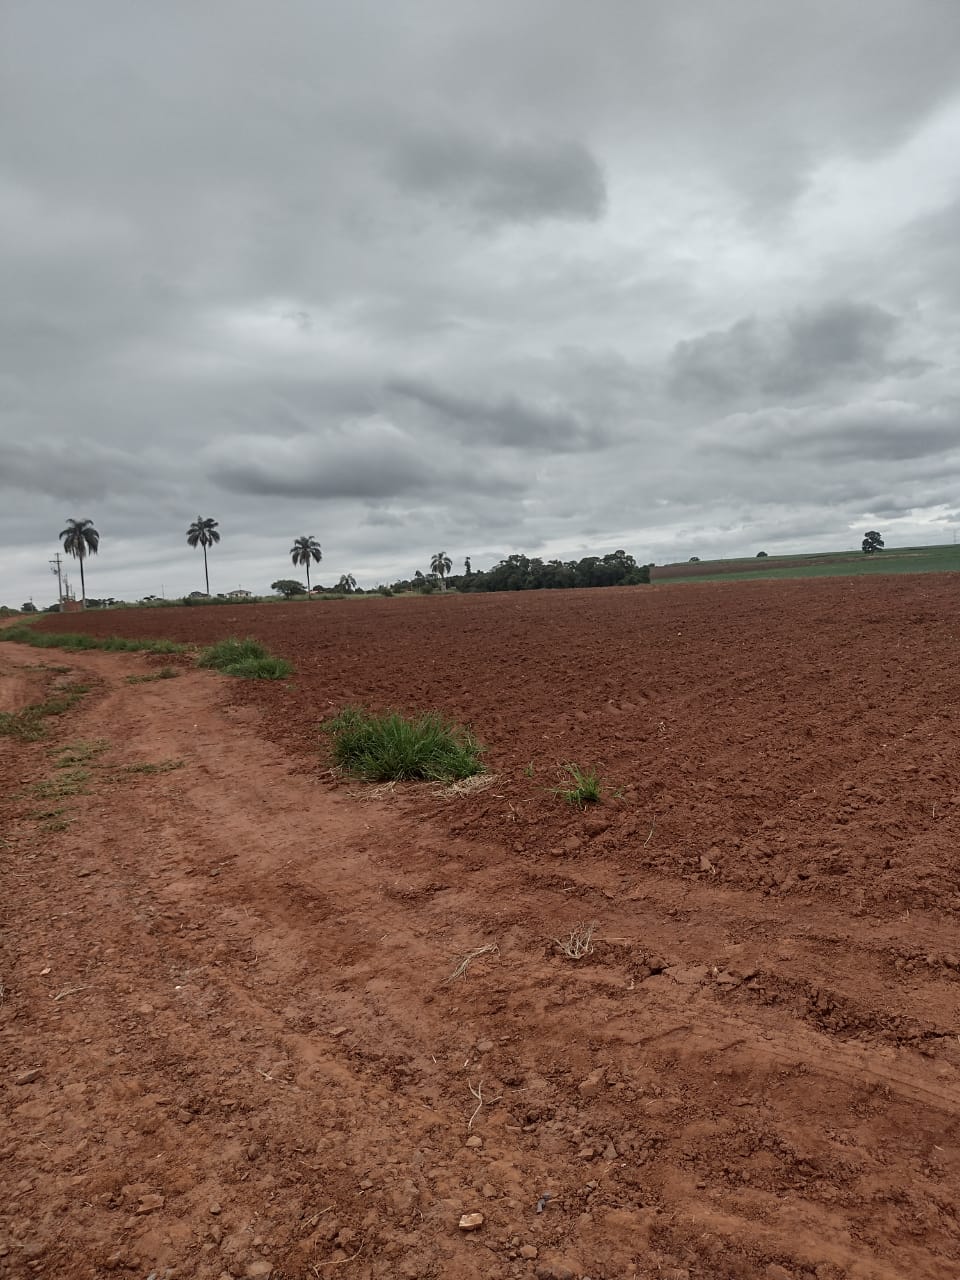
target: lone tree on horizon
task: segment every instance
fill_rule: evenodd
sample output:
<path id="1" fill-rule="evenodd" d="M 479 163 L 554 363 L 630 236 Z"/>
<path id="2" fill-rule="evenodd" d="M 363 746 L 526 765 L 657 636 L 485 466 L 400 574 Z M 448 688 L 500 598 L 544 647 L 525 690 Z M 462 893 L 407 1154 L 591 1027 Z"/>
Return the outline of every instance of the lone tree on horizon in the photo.
<path id="1" fill-rule="evenodd" d="M 197 520 L 189 526 L 186 536 L 188 544 L 194 548 L 201 546 L 203 550 L 206 591 L 207 596 L 210 596 L 207 554 L 207 548 L 219 542 L 218 521 L 209 517 L 198 516 Z"/>
<path id="2" fill-rule="evenodd" d="M 884 541 L 880 533 L 876 531 L 868 531 L 865 535 L 862 544 L 862 550 L 864 554 L 871 554 L 884 549 Z"/>
<path id="3" fill-rule="evenodd" d="M 66 528 L 58 535 L 63 543 L 64 551 L 79 560 L 81 581 L 81 606 L 85 608 L 85 590 L 84 561 L 86 557 L 97 553 L 99 545 L 100 535 L 89 518 L 78 519 L 69 517 Z"/>
<path id="4" fill-rule="evenodd" d="M 452 570 L 452 562 L 449 556 L 443 551 L 439 551 L 433 555 L 430 565 L 431 572 L 439 577 L 442 590 L 446 590 L 445 576 Z"/>
<path id="5" fill-rule="evenodd" d="M 322 559 L 322 553 L 321 546 L 313 536 L 305 535 L 295 539 L 290 552 L 293 565 L 305 567 L 307 582 L 307 594 L 310 595 L 310 569 L 311 561 L 319 564 Z"/>

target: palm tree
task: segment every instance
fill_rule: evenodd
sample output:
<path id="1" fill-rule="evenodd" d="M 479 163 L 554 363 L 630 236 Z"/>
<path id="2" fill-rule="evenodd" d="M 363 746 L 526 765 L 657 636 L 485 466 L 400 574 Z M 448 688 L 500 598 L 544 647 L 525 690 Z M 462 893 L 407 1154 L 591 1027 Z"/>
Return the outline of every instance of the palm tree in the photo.
<path id="1" fill-rule="evenodd" d="M 85 607 L 85 593 L 84 560 L 88 555 L 97 554 L 100 536 L 98 531 L 94 528 L 92 520 L 88 518 L 81 519 L 69 518 L 65 529 L 59 535 L 66 552 L 79 560 L 80 567 L 82 607 Z"/>
<path id="2" fill-rule="evenodd" d="M 197 520 L 189 526 L 186 536 L 188 544 L 194 548 L 201 546 L 203 550 L 206 590 L 206 595 L 210 596 L 207 556 L 207 548 L 219 542 L 218 521 L 209 517 L 198 516 Z"/>
<path id="3" fill-rule="evenodd" d="M 310 595 L 310 568 L 311 560 L 319 564 L 322 558 L 322 551 L 319 543 L 311 536 L 305 535 L 295 539 L 290 552 L 293 564 L 304 566 L 306 570 L 307 586 L 307 594 Z"/>
<path id="4" fill-rule="evenodd" d="M 338 585 L 338 589 L 346 594 L 353 593 L 356 589 L 357 585 L 355 577 L 351 574 L 346 574 L 341 576 Z"/>
<path id="5" fill-rule="evenodd" d="M 452 562 L 449 556 L 443 551 L 439 551 L 433 555 L 430 566 L 431 572 L 439 577 L 441 584 L 441 589 L 446 591 L 445 579 L 445 575 L 449 573 L 452 567 Z"/>

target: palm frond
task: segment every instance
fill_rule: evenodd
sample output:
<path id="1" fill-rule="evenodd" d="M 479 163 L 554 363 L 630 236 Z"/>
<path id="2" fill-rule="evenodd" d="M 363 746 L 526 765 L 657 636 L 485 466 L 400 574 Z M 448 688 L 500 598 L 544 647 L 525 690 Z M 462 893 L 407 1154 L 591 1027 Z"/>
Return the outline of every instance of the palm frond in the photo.
<path id="1" fill-rule="evenodd" d="M 59 537 L 63 543 L 65 552 L 81 560 L 88 554 L 96 554 L 99 546 L 100 535 L 89 518 L 78 519 L 74 518 L 69 518 L 65 529 L 61 531 Z"/>
<path id="2" fill-rule="evenodd" d="M 322 551 L 320 545 L 313 536 L 305 535 L 295 539 L 290 551 L 292 562 L 296 565 L 308 565 L 311 559 L 318 564 L 322 559 Z"/>
<path id="3" fill-rule="evenodd" d="M 188 545 L 194 548 L 200 546 L 205 548 L 219 542 L 218 521 L 209 517 L 205 518 L 201 516 L 189 526 L 186 536 Z"/>

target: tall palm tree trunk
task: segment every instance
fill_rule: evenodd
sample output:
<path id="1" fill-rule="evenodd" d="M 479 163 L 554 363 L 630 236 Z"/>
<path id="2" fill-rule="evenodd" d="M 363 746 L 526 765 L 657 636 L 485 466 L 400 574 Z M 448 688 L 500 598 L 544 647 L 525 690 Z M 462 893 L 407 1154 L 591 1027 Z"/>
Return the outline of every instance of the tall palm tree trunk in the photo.
<path id="1" fill-rule="evenodd" d="M 85 610 L 85 590 L 84 567 L 84 557 L 82 552 L 79 557 L 79 562 L 81 578 L 81 607 Z"/>
<path id="2" fill-rule="evenodd" d="M 308 558 L 306 565 L 307 591 L 308 599 L 310 594 L 310 563 Z"/>
<path id="3" fill-rule="evenodd" d="M 207 549 L 205 543 L 203 546 L 205 576 L 206 592 L 208 598 L 210 594 L 209 589 L 209 579 L 207 559 Z"/>

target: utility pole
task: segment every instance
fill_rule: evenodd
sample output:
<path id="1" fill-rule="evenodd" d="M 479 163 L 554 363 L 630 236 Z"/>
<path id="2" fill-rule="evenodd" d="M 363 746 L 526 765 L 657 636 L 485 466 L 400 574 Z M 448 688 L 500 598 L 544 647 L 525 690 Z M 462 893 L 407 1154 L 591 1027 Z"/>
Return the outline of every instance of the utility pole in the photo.
<path id="1" fill-rule="evenodd" d="M 53 559 L 49 562 L 52 572 L 56 573 L 58 580 L 58 602 L 62 607 L 63 599 L 63 594 L 61 570 L 61 556 L 58 551 Z"/>

